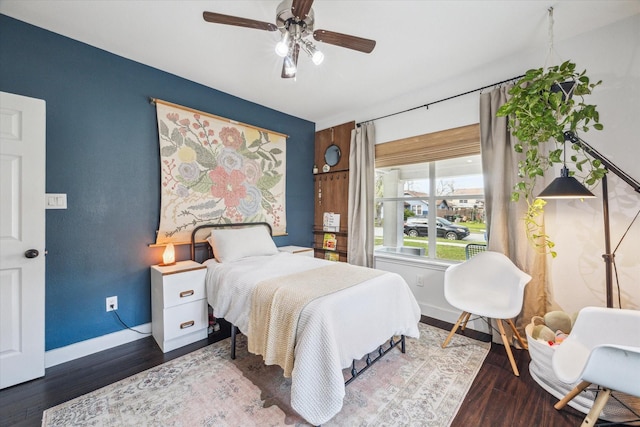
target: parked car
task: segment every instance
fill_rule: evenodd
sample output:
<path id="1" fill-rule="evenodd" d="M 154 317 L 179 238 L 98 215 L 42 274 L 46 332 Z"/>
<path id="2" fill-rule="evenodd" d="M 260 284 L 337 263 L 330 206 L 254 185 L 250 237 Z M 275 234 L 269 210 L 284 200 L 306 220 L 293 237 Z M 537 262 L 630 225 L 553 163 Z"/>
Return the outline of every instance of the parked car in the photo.
<path id="1" fill-rule="evenodd" d="M 436 225 L 437 237 L 445 238 L 449 240 L 461 240 L 470 234 L 469 228 L 451 222 L 441 217 L 436 217 Z M 410 217 L 404 225 L 404 234 L 413 237 L 424 236 L 428 236 L 428 220 L 424 217 Z"/>

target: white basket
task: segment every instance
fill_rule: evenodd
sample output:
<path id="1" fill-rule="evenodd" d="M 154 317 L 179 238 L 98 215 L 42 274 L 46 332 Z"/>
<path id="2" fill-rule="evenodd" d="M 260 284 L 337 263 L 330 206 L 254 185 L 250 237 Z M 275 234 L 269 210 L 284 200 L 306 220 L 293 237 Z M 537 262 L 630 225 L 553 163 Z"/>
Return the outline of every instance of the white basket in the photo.
<path id="1" fill-rule="evenodd" d="M 578 384 L 567 384 L 559 380 L 553 371 L 551 362 L 556 346 L 550 346 L 547 342 L 532 338 L 532 332 L 535 321 L 540 322 L 541 317 L 534 317 L 525 329 L 531 361 L 529 367 L 530 376 L 545 390 L 560 400 Z M 622 422 L 636 418 L 632 413 L 612 396 L 598 418 L 612 422 Z M 568 405 L 583 413 L 587 414 L 591 408 L 596 396 L 595 392 L 587 389 L 571 400 Z M 615 397 L 634 410 L 640 413 L 640 399 L 620 392 L 614 392 Z"/>

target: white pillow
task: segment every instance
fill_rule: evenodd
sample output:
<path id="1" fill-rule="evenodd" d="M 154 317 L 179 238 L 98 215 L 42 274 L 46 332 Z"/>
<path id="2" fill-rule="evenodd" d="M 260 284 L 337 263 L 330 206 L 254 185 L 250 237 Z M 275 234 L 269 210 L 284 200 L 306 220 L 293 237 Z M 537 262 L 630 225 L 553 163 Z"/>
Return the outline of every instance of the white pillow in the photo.
<path id="1" fill-rule="evenodd" d="M 262 226 L 255 227 L 216 229 L 213 230 L 208 240 L 213 249 L 215 259 L 219 262 L 229 262 L 252 256 L 269 255 L 273 255 L 279 253 L 275 244 L 266 227 Z"/>

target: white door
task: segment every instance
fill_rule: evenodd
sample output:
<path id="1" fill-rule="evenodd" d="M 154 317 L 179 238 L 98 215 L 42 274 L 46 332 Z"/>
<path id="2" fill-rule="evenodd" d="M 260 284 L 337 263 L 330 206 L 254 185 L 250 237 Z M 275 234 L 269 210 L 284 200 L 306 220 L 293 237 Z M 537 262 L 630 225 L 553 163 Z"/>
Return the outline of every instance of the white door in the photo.
<path id="1" fill-rule="evenodd" d="M 36 99 L 0 92 L 0 389 L 43 376 L 44 370 L 45 250 L 45 136 L 46 118 L 45 101 Z"/>

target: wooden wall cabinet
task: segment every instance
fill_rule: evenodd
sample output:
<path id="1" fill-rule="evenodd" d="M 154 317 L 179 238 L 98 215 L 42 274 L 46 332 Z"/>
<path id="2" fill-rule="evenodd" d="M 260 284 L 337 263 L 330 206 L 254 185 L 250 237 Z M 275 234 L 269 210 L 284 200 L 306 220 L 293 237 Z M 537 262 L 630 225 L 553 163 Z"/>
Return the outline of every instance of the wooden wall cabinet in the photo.
<path id="1" fill-rule="evenodd" d="M 319 258 L 325 258 L 327 252 L 334 252 L 338 254 L 340 261 L 347 262 L 347 257 L 348 231 L 347 227 L 349 192 L 349 159 L 351 132 L 355 127 L 355 122 L 349 122 L 344 124 L 316 132 L 315 137 L 315 163 L 319 171 L 314 177 L 314 248 L 315 256 Z M 323 216 L 325 212 L 340 214 L 340 227 L 338 232 L 328 231 L 323 231 Z M 337 164 L 330 167 L 328 172 L 322 172 L 325 164 L 325 152 L 332 144 L 339 148 L 341 155 Z M 337 245 L 335 252 L 323 249 L 324 233 L 332 233 L 336 235 Z"/>

